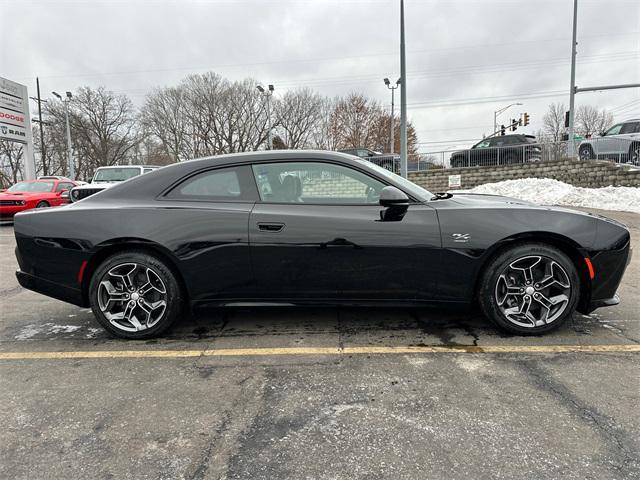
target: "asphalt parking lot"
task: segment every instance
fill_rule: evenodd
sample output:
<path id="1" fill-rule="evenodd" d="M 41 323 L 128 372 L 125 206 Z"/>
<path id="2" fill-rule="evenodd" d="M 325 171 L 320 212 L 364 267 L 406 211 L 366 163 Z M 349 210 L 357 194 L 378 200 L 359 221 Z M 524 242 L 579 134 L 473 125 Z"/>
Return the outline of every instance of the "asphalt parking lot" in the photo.
<path id="1" fill-rule="evenodd" d="M 620 288 L 621 304 L 586 316 L 577 315 L 560 330 L 544 337 L 509 337 L 489 326 L 475 311 L 443 311 L 427 309 L 216 309 L 178 323 L 163 339 L 133 342 L 110 339 L 93 320 L 91 312 L 20 289 L 13 274 L 16 267 L 12 226 L 0 226 L 0 479 L 114 478 L 187 479 L 325 479 L 432 478 L 621 479 L 640 478 L 640 325 L 640 214 L 598 211 L 630 226 L 636 253 Z"/>

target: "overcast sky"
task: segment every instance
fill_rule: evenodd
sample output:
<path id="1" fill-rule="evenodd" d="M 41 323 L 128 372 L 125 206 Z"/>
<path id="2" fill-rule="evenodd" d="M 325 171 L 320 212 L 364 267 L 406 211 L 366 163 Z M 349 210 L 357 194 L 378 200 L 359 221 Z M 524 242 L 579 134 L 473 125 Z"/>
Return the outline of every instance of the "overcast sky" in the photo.
<path id="1" fill-rule="evenodd" d="M 40 76 L 42 97 L 84 86 L 101 86 L 129 96 L 138 106 L 153 87 L 173 85 L 186 75 L 211 70 L 231 79 L 252 78 L 275 85 L 277 95 L 296 87 L 309 86 L 326 95 L 344 95 L 357 90 L 390 106 L 390 94 L 381 79 L 399 77 L 399 0 L 208 0 L 192 1 L 148 0 L 0 0 L 0 75 L 27 85 L 31 96 L 35 94 L 35 76 Z M 513 107 L 500 118 L 502 124 L 526 110 L 531 115 L 531 125 L 519 132 L 536 133 L 550 101 L 568 103 L 572 0 L 406 0 L 406 18 L 408 116 L 415 124 L 423 152 L 469 144 L 492 130 L 494 110 L 517 101 L 525 105 Z M 589 86 L 640 82 L 640 0 L 579 0 L 577 86 Z M 577 104 L 590 104 L 611 110 L 617 121 L 640 116 L 640 88 L 578 94 Z"/>

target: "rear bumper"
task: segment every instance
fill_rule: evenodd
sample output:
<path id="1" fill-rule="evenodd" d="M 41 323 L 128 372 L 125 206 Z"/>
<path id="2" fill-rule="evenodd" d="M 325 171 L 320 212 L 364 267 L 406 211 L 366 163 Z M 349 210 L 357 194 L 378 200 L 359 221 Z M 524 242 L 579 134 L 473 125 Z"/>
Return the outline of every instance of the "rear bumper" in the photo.
<path id="1" fill-rule="evenodd" d="M 72 288 L 38 277 L 28 274 L 17 269 L 16 277 L 20 285 L 25 288 L 44 295 L 66 302 L 82 307 L 88 306 L 84 300 L 81 290 Z"/>

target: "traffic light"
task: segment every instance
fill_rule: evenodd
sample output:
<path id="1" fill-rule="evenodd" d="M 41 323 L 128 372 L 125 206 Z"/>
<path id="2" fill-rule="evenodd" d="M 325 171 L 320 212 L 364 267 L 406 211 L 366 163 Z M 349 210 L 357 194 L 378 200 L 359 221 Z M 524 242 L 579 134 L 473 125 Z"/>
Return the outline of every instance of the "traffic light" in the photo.
<path id="1" fill-rule="evenodd" d="M 517 130 L 517 126 L 518 122 L 514 119 L 511 120 L 510 131 L 515 131 Z"/>
<path id="2" fill-rule="evenodd" d="M 504 125 L 501 125 L 501 130 L 500 128 L 501 134 L 501 136 L 504 136 L 505 135 L 505 131 L 506 129 Z"/>
<path id="3" fill-rule="evenodd" d="M 528 113 L 526 111 L 523 115 L 523 126 L 525 126 L 529 125 L 530 121 L 530 117 Z"/>

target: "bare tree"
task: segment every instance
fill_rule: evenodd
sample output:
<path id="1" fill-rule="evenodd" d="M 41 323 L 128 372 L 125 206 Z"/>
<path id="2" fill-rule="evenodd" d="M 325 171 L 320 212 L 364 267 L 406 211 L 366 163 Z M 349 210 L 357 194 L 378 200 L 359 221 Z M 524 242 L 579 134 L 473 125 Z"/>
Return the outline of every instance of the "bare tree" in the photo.
<path id="1" fill-rule="evenodd" d="M 73 152 L 77 162 L 76 177 L 81 178 L 90 178 L 97 167 L 128 163 L 132 152 L 139 141 L 139 135 L 135 109 L 129 98 L 123 95 L 117 95 L 100 86 L 97 90 L 82 86 L 69 102 L 69 119 L 71 130 Z M 66 138 L 64 133 L 65 123 L 64 104 L 60 101 L 49 101 L 46 108 L 48 120 L 56 139 L 61 139 L 56 142 L 61 148 Z M 66 153 L 59 156 L 60 170 L 66 173 Z"/>
<path id="2" fill-rule="evenodd" d="M 545 138 L 556 143 L 561 141 L 566 132 L 565 123 L 565 113 L 566 111 L 564 103 L 553 103 L 549 105 L 548 112 L 543 115 L 543 125 L 542 132 Z"/>
<path id="3" fill-rule="evenodd" d="M 282 99 L 275 103 L 275 111 L 276 117 L 280 126 L 279 130 L 281 139 L 285 148 L 292 149 L 308 148 L 312 143 L 312 138 L 315 126 L 321 121 L 323 101 L 322 97 L 310 89 L 306 88 L 298 90 L 286 92 Z"/>
<path id="4" fill-rule="evenodd" d="M 23 164 L 24 146 L 19 143 L 4 140 L 0 140 L 0 184 L 3 189 L 23 179 Z"/>
<path id="5" fill-rule="evenodd" d="M 599 110 L 595 107 L 588 105 L 582 105 L 576 109 L 575 124 L 575 128 L 576 132 L 583 136 L 587 136 L 601 133 L 608 129 L 613 123 L 613 115 L 605 110 Z"/>
<path id="6" fill-rule="evenodd" d="M 166 154 L 170 155 L 176 162 L 189 158 L 192 152 L 191 143 L 189 137 L 190 130 L 187 112 L 188 108 L 188 100 L 183 87 L 179 86 L 156 90 L 147 96 L 140 116 L 143 128 L 149 134 L 155 135 L 160 141 Z"/>

